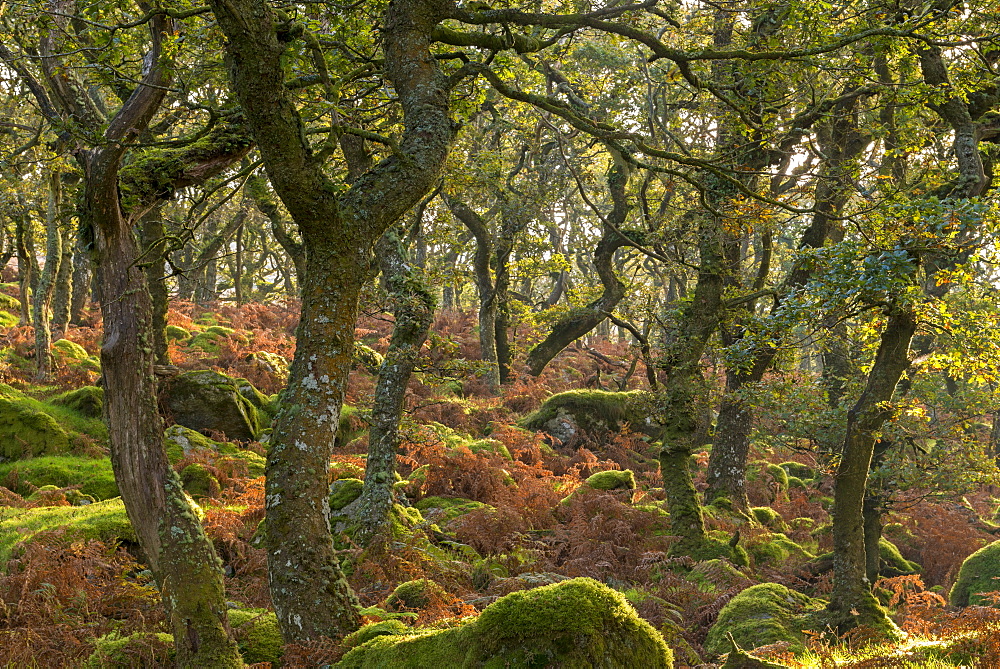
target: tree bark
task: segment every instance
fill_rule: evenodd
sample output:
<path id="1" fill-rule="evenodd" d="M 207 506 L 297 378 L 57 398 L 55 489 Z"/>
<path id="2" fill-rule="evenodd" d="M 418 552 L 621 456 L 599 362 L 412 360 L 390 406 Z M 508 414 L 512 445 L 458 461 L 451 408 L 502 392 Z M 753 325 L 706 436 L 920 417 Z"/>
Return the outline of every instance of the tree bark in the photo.
<path id="1" fill-rule="evenodd" d="M 885 614 L 870 591 L 871 584 L 866 574 L 867 560 L 863 514 L 863 503 L 878 430 L 894 414 L 889 405 L 896 385 L 909 364 L 909 345 L 917 326 L 917 318 L 912 306 L 898 306 L 891 310 L 864 391 L 848 413 L 847 430 L 840 464 L 836 473 L 833 532 L 834 537 L 834 587 L 828 609 L 832 616 L 832 622 L 844 630 L 861 624 L 881 628 L 885 627 Z"/>
<path id="2" fill-rule="evenodd" d="M 269 5 L 261 0 L 211 0 L 210 4 L 226 37 L 227 60 L 234 88 L 259 147 L 271 184 L 300 230 L 306 252 L 305 271 L 301 277 L 302 305 L 295 356 L 276 422 L 266 472 L 267 541 L 271 592 L 283 635 L 287 642 L 341 636 L 360 626 L 357 602 L 340 570 L 329 529 L 327 473 L 352 357 L 354 328 L 359 290 L 369 276 L 373 243 L 435 184 L 454 135 L 448 107 L 449 85 L 429 51 L 431 29 L 448 15 L 452 5 L 444 0 L 393 0 L 388 6 L 382 28 L 386 72 L 402 106 L 405 129 L 398 152 L 371 168 L 341 195 L 307 142 L 302 119 L 284 83 L 286 43 L 278 39 L 279 20 Z"/>
<path id="3" fill-rule="evenodd" d="M 381 270 L 386 280 L 393 304 L 395 323 L 388 350 L 380 370 L 375 391 L 363 493 L 349 512 L 360 522 L 361 528 L 356 537 L 364 547 L 388 525 L 394 500 L 393 489 L 396 459 L 399 443 L 399 428 L 407 387 L 419 353 L 433 320 L 435 301 L 423 279 L 423 272 L 408 262 L 400 241 L 390 230 L 382 237 L 377 248 Z"/>
<path id="4" fill-rule="evenodd" d="M 51 303 L 62 257 L 62 239 L 60 225 L 61 193 L 61 175 L 56 171 L 51 171 L 48 181 L 48 201 L 46 211 L 46 250 L 45 263 L 38 280 L 38 286 L 33 305 L 33 319 L 35 327 L 35 351 L 37 367 L 35 377 L 36 381 L 43 381 L 49 378 L 52 370 L 51 335 Z"/>
<path id="5" fill-rule="evenodd" d="M 143 81 L 107 126 L 104 135 L 107 145 L 78 154 L 86 174 L 84 218 L 94 230 L 102 313 L 105 330 L 101 354 L 113 469 L 130 519 L 160 587 L 174 637 L 179 667 L 243 667 L 242 660 L 227 627 L 222 567 L 166 457 L 162 422 L 158 412 L 152 337 L 152 306 L 144 271 L 138 266 L 141 250 L 132 232 L 133 222 L 124 216 L 119 201 L 119 171 L 128 143 L 122 140 L 132 132 L 143 132 L 162 102 L 170 71 L 161 54 L 161 40 L 170 20 L 158 15 L 151 20 L 152 46 L 146 62 L 150 64 Z"/>
<path id="6" fill-rule="evenodd" d="M 498 392 L 501 384 L 497 343 L 497 325 L 498 297 L 490 266 L 490 261 L 493 254 L 493 242 L 485 220 L 469 206 L 453 198 L 445 197 L 445 201 L 452 212 L 466 227 L 472 234 L 476 242 L 476 248 L 473 262 L 474 274 L 479 296 L 479 307 L 478 314 L 480 353 L 482 361 L 487 365 L 486 376 L 487 384 L 494 393 Z"/>
<path id="7" fill-rule="evenodd" d="M 630 209 L 625 194 L 628 178 L 628 171 L 624 166 L 616 164 L 608 174 L 607 182 L 613 205 L 612 211 L 602 226 L 602 236 L 594 251 L 593 262 L 603 288 L 600 296 L 583 308 L 572 310 L 555 324 L 549 334 L 530 351 L 527 358 L 527 369 L 532 376 L 539 376 L 550 361 L 572 342 L 588 333 L 609 316 L 625 295 L 626 287 L 614 272 L 613 261 L 616 251 L 630 242 L 620 232 Z"/>

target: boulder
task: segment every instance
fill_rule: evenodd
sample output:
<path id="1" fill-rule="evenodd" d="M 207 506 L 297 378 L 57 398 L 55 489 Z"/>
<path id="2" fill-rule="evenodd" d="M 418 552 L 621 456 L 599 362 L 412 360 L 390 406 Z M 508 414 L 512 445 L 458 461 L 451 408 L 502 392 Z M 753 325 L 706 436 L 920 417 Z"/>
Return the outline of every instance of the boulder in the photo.
<path id="1" fill-rule="evenodd" d="M 709 632 L 703 647 L 709 656 L 716 657 L 734 650 L 728 634 L 740 648 L 751 649 L 779 642 L 788 642 L 787 651 L 798 654 L 806 651 L 802 629 L 808 629 L 810 614 L 823 607 L 825 603 L 776 583 L 763 583 L 744 590 L 730 600 L 720 612 L 717 620 Z"/>
<path id="2" fill-rule="evenodd" d="M 521 421 L 521 426 L 527 429 L 544 432 L 564 444 L 573 444 L 581 431 L 594 435 L 619 432 L 626 422 L 632 430 L 656 438 L 661 433 L 661 426 L 650 417 L 650 408 L 652 404 L 652 394 L 645 391 L 613 392 L 581 390 L 558 393 L 548 398 L 539 409 Z"/>
<path id="3" fill-rule="evenodd" d="M 64 406 L 85 416 L 98 419 L 102 417 L 104 398 L 104 390 L 96 386 L 85 386 L 63 393 L 51 399 L 50 403 L 57 406 Z"/>
<path id="4" fill-rule="evenodd" d="M 636 482 L 632 470 L 608 470 L 596 473 L 592 475 L 585 480 L 584 485 L 594 489 L 606 491 L 619 490 L 634 490 L 636 487 Z"/>
<path id="5" fill-rule="evenodd" d="M 216 442 L 198 432 L 180 425 L 172 425 L 165 432 L 165 443 L 168 459 L 171 463 L 175 464 L 185 457 L 197 451 L 209 451 L 218 454 L 215 462 L 223 461 L 228 459 L 241 460 L 246 464 L 248 476 L 256 477 L 263 476 L 266 462 L 264 457 L 248 449 L 240 448 L 236 444 Z"/>
<path id="6" fill-rule="evenodd" d="M 0 396 L 0 462 L 25 458 L 63 453 L 70 449 L 69 437 L 64 429 L 50 416 L 13 399 Z"/>
<path id="7" fill-rule="evenodd" d="M 344 669 L 368 667 L 420 668 L 433 667 L 586 667 L 597 668 L 641 667 L 645 669 L 665 669 L 673 666 L 672 654 L 659 633 L 636 613 L 623 595 L 590 578 L 577 578 L 552 585 L 512 593 L 487 606 L 477 619 L 460 626 L 443 629 L 417 630 L 400 634 L 382 634 L 359 645 L 346 654 L 337 666 Z"/>
<path id="8" fill-rule="evenodd" d="M 396 611 L 426 608 L 434 599 L 440 598 L 446 595 L 445 589 L 434 581 L 429 579 L 416 579 L 399 584 L 388 597 L 386 601 L 386 608 Z"/>
<path id="9" fill-rule="evenodd" d="M 966 558 L 961 567 L 957 579 L 950 592 L 949 599 L 952 606 L 987 605 L 994 601 L 984 596 L 985 593 L 1000 591 L 1000 540 L 979 549 Z"/>
<path id="10" fill-rule="evenodd" d="M 269 421 L 258 404 L 266 403 L 268 399 L 245 380 L 233 378 L 208 369 L 181 373 L 169 381 L 164 392 L 164 402 L 176 423 L 203 433 L 216 432 L 225 434 L 227 438 L 243 441 L 256 440 Z"/>

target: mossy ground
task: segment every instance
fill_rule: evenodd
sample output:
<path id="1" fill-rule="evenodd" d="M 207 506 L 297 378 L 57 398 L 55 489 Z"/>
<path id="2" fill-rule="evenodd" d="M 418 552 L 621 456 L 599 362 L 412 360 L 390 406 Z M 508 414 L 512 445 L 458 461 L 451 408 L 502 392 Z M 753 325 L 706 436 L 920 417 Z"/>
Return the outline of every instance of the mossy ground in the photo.
<path id="1" fill-rule="evenodd" d="M 106 458 L 90 458 L 78 456 L 65 455 L 63 456 L 46 456 L 0 464 L 0 484 L 10 488 L 17 494 L 25 495 L 31 492 L 27 484 L 39 487 L 46 485 L 53 485 L 61 488 L 73 485 L 79 485 L 81 494 L 89 495 L 99 500 L 107 500 L 120 494 L 114 479 L 110 460 Z"/>
<path id="2" fill-rule="evenodd" d="M 16 546 L 31 539 L 37 533 L 60 529 L 68 536 L 81 539 L 96 539 L 106 542 L 113 542 L 120 539 L 133 542 L 137 540 L 127 517 L 124 505 L 120 497 L 84 506 L 57 506 L 22 509 L 0 507 L 0 567 L 6 564 Z"/>

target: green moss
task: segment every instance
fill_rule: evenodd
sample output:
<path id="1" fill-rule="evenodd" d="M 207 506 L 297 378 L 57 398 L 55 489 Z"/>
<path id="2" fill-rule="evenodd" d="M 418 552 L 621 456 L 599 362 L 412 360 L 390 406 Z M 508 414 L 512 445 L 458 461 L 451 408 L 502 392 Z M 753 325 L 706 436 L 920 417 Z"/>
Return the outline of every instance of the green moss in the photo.
<path id="1" fill-rule="evenodd" d="M 198 450 L 216 451 L 218 447 L 218 443 L 196 431 L 180 425 L 173 425 L 165 430 L 165 442 L 168 459 L 171 463 L 176 463 L 186 456 Z"/>
<path id="2" fill-rule="evenodd" d="M 349 504 L 355 501 L 362 494 L 364 483 L 362 479 L 346 478 L 344 479 L 339 479 L 331 483 L 330 490 L 329 503 L 331 511 L 340 511 Z"/>
<path id="3" fill-rule="evenodd" d="M 896 571 L 904 573 L 918 572 L 921 571 L 921 566 L 914 562 L 905 559 L 901 554 L 896 546 L 883 536 L 879 541 L 879 552 L 882 568 L 889 568 Z"/>
<path id="4" fill-rule="evenodd" d="M 138 633 L 123 637 L 114 632 L 94 641 L 95 650 L 82 665 L 82 669 L 131 669 L 135 667 L 172 666 L 175 654 L 172 635 L 163 633 Z"/>
<path id="5" fill-rule="evenodd" d="M 766 466 L 766 471 L 782 490 L 787 490 L 789 485 L 788 474 L 782 466 L 768 463 Z"/>
<path id="6" fill-rule="evenodd" d="M 787 473 L 788 477 L 795 477 L 804 480 L 811 480 L 815 479 L 819 476 L 819 472 L 815 468 L 797 462 L 789 461 L 780 464 L 780 467 Z"/>
<path id="7" fill-rule="evenodd" d="M 470 440 L 465 446 L 469 448 L 472 452 L 477 454 L 486 453 L 490 453 L 498 455 L 508 460 L 512 460 L 512 456 L 506 446 L 498 440 L 485 438 L 487 439 Z"/>
<path id="8" fill-rule="evenodd" d="M 175 325 L 167 325 L 165 329 L 165 334 L 167 341 L 182 341 L 188 339 L 191 335 L 189 331 L 182 327 Z"/>
<path id="9" fill-rule="evenodd" d="M 814 556 L 783 534 L 779 533 L 770 533 L 757 536 L 747 543 L 746 548 L 749 555 L 753 558 L 756 565 L 768 564 L 773 567 L 778 566 L 794 556 L 802 561 L 812 559 Z"/>
<path id="10" fill-rule="evenodd" d="M 358 438 L 367 430 L 368 426 L 366 422 L 355 407 L 345 404 L 341 408 L 338 427 L 338 433 L 336 439 L 336 445 L 341 446 L 345 445 Z"/>
<path id="11" fill-rule="evenodd" d="M 354 341 L 354 351 L 353 360 L 356 365 L 359 365 L 366 369 L 370 374 L 377 375 L 381 366 L 384 361 L 384 357 L 379 353 L 370 347 L 358 341 Z"/>
<path id="12" fill-rule="evenodd" d="M 483 503 L 462 498 L 442 497 L 433 496 L 425 498 L 416 503 L 415 507 L 422 512 L 434 509 L 441 511 L 438 517 L 431 517 L 438 522 L 445 523 L 462 516 L 472 511 L 483 508 L 493 509 Z"/>
<path id="13" fill-rule="evenodd" d="M 649 420 L 649 408 L 652 395 L 645 391 L 613 392 L 581 390 L 558 393 L 548 398 L 539 409 L 522 420 L 519 425 L 528 429 L 547 432 L 565 442 L 579 429 L 589 432 L 619 431 L 624 423 L 628 423 L 632 430 L 659 437 L 660 426 Z"/>
<path id="14" fill-rule="evenodd" d="M 258 392 L 244 379 L 235 378 L 209 370 L 199 370 L 182 373 L 171 379 L 165 390 L 165 402 L 177 423 L 199 431 L 216 431 L 224 433 L 228 438 L 244 441 L 255 440 L 264 428 L 268 426 L 270 418 L 262 413 L 260 405 L 270 403 L 269 399 Z"/>
<path id="15" fill-rule="evenodd" d="M 443 587 L 429 579 L 416 579 L 399 584 L 388 597 L 386 601 L 386 608 L 393 610 L 418 609 L 425 608 L 433 599 L 443 597 L 446 593 Z"/>
<path id="16" fill-rule="evenodd" d="M 788 642 L 788 651 L 798 654 L 805 651 L 803 629 L 809 628 L 811 612 L 821 608 L 824 603 L 776 583 L 763 583 L 743 590 L 723 607 L 715 624 L 709 632 L 704 645 L 705 650 L 710 656 L 717 657 L 733 649 L 726 635 L 730 633 L 741 648 L 750 649 L 778 642 Z"/>
<path id="17" fill-rule="evenodd" d="M 623 595 L 589 578 L 578 578 L 505 596 L 486 608 L 477 620 L 455 628 L 378 637 L 350 651 L 337 666 L 344 668 L 411 668 L 442 667 L 499 669 L 503 667 L 562 667 L 566 669 L 634 667 L 653 669 L 672 667 L 672 654 L 659 633 L 637 615 Z"/>
<path id="18" fill-rule="evenodd" d="M 183 487 L 194 499 L 206 497 L 216 497 L 221 489 L 218 481 L 204 465 L 196 463 L 192 463 L 179 472 Z"/>
<path id="19" fill-rule="evenodd" d="M 400 635 L 409 631 L 408 627 L 400 621 L 396 619 L 391 619 L 365 625 L 354 633 L 348 635 L 344 640 L 344 645 L 349 648 L 355 647 L 365 643 L 379 636 L 388 635 Z"/>
<path id="20" fill-rule="evenodd" d="M 36 486 L 53 485 L 61 488 L 80 484 L 80 494 L 91 496 L 99 500 L 109 499 L 120 494 L 114 477 L 110 460 L 106 458 L 95 459 L 73 456 L 44 456 L 27 460 L 17 461 L 0 465 L 0 485 L 5 485 L 18 494 L 28 494 L 27 483 Z M 20 482 L 15 486 L 14 481 Z"/>
<path id="21" fill-rule="evenodd" d="M 787 526 L 779 513 L 770 507 L 752 507 L 750 510 L 757 522 L 766 527 L 780 532 L 784 532 L 788 530 Z"/>
<path id="22" fill-rule="evenodd" d="M 0 292 L 0 310 L 12 312 L 17 315 L 20 312 L 21 304 L 19 300 L 7 294 Z"/>
<path id="23" fill-rule="evenodd" d="M 97 539 L 103 541 L 111 541 L 119 539 L 135 542 L 137 539 L 127 517 L 123 503 L 119 497 L 105 501 L 78 507 L 41 507 L 29 509 L 0 508 L 0 566 L 6 565 L 15 546 L 31 539 L 36 533 L 64 528 L 68 535 L 82 539 Z"/>
<path id="24" fill-rule="evenodd" d="M 289 363 L 283 356 L 267 351 L 257 351 L 252 354 L 254 360 L 266 369 L 276 375 L 283 378 L 287 378 L 289 371 Z"/>
<path id="25" fill-rule="evenodd" d="M 59 358 L 80 361 L 88 359 L 91 355 L 80 345 L 67 339 L 59 339 L 51 344 L 52 352 Z"/>
<path id="26" fill-rule="evenodd" d="M 0 459 L 11 460 L 63 453 L 70 449 L 69 437 L 66 432 L 51 416 L 28 406 L 23 402 L 0 397 Z"/>
<path id="27" fill-rule="evenodd" d="M 962 564 L 956 581 L 950 592 L 949 601 L 953 606 L 988 605 L 991 601 L 982 595 L 986 593 L 1000 591 L 1000 540 L 987 545 L 968 556 Z"/>
<path id="28" fill-rule="evenodd" d="M 90 418 L 99 419 L 103 416 L 104 390 L 96 386 L 85 386 L 63 393 L 48 400 L 52 405 L 64 407 Z"/>
<path id="29" fill-rule="evenodd" d="M 595 473 L 585 480 L 585 485 L 595 489 L 607 491 L 616 490 L 634 490 L 636 487 L 636 482 L 632 470 L 625 470 L 609 470 Z"/>
<path id="30" fill-rule="evenodd" d="M 101 418 L 92 418 L 82 414 L 72 408 L 33 398 L 5 384 L 0 384 L 0 398 L 10 401 L 21 407 L 33 412 L 42 413 L 52 418 L 65 433 L 71 443 L 81 434 L 103 443 L 108 443 L 107 427 Z M 0 436 L 0 443 L 2 443 L 2 436 Z"/>
<path id="31" fill-rule="evenodd" d="M 801 489 L 805 489 L 808 487 L 805 481 L 797 477 L 789 476 L 788 479 L 788 489 L 796 488 Z"/>
<path id="32" fill-rule="evenodd" d="M 283 641 L 275 614 L 265 609 L 233 609 L 228 612 L 228 619 L 244 661 L 249 664 L 269 662 L 277 666 L 283 653 Z"/>

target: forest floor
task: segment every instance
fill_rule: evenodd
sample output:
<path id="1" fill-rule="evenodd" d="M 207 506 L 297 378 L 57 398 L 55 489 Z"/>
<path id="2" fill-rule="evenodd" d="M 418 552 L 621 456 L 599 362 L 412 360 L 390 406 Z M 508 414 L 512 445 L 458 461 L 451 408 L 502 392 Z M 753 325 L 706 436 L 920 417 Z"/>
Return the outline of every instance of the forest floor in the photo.
<path id="1" fill-rule="evenodd" d="M 344 534 L 337 539 L 351 584 L 366 609 L 366 622 L 399 618 L 409 626 L 431 626 L 474 615 L 507 593 L 585 576 L 619 590 L 641 616 L 664 635 L 678 666 L 718 666 L 718 644 L 706 642 L 725 605 L 754 584 L 774 583 L 818 599 L 830 593 L 833 577 L 821 558 L 831 550 L 832 473 L 808 445 L 761 438 L 753 444 L 748 490 L 757 523 L 743 523 L 725 508 L 705 507 L 706 529 L 722 538 L 738 532 L 750 563 L 740 569 L 721 559 L 698 564 L 670 553 L 673 544 L 654 442 L 629 428 L 580 430 L 564 443 L 520 426 L 554 392 L 617 388 L 635 354 L 626 343 L 593 340 L 564 351 L 539 379 L 518 379 L 496 397 L 476 375 L 478 354 L 473 313 L 439 315 L 408 394 L 396 490 L 420 513 L 408 515 L 405 532 L 363 552 Z M 99 380 L 99 329 L 94 315 L 89 327 L 72 327 L 65 338 L 79 346 L 56 346 L 56 375 L 49 384 L 35 383 L 32 328 L 13 325 L 0 331 L 0 414 L 6 402 L 52 416 L 67 436 L 68 446 L 58 453 L 4 453 L 0 467 L 0 667 L 80 667 L 102 642 L 147 633 L 125 650 L 126 666 L 169 666 L 169 640 L 154 634 L 168 631 L 159 599 L 108 478 L 106 433 L 98 420 L 52 400 Z M 907 639 L 900 644 L 873 645 L 863 629 L 841 639 L 813 632 L 769 639 L 756 655 L 790 666 L 1000 666 L 1000 611 L 985 606 L 949 607 L 948 594 L 966 557 L 992 542 L 999 489 L 990 485 L 957 498 L 933 495 L 922 489 L 905 490 L 884 520 L 892 572 L 875 587 Z M 229 441 L 216 432 L 215 446 L 183 453 L 173 462 L 204 512 L 204 525 L 226 567 L 227 597 L 233 609 L 262 617 L 270 606 L 265 559 L 258 530 L 264 515 L 261 464 L 267 443 Z M 295 303 L 207 309 L 184 303 L 171 307 L 171 361 L 182 370 L 209 369 L 246 380 L 271 397 L 285 384 L 282 367 L 294 350 Z M 374 376 L 359 364 L 352 374 L 346 402 L 350 407 L 331 466 L 331 481 L 363 479 Z M 316 666 L 338 661 L 346 647 L 332 643 L 269 649 L 263 624 L 236 628 L 242 644 L 256 647 L 244 657 L 264 668 L 281 656 L 282 666 Z M 385 351 L 392 323 L 373 316 L 359 321 L 357 337 L 376 351 Z M 594 473 L 630 469 L 635 484 L 606 490 L 585 483 Z M 80 508 L 92 514 L 86 523 L 56 518 L 54 510 Z M 703 490 L 708 451 L 696 453 L 695 485 Z M 398 585 L 424 579 L 420 598 L 406 599 Z M 780 434 L 781 427 L 764 416 L 756 429 L 759 435 Z M 645 378 L 640 362 L 627 387 L 640 389 Z M 334 484 L 334 490 L 348 491 L 354 483 Z"/>

